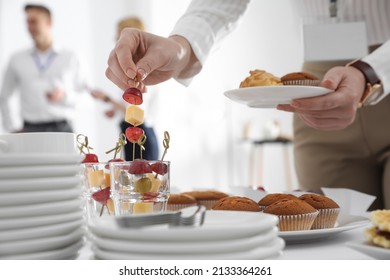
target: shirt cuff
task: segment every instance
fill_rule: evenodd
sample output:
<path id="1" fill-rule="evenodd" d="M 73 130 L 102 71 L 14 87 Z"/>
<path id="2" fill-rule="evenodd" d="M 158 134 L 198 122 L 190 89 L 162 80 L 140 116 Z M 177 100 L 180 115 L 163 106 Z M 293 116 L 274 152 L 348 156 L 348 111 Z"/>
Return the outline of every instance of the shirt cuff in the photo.
<path id="1" fill-rule="evenodd" d="M 384 92 L 381 97 L 379 101 L 381 100 L 390 93 L 390 40 L 389 40 L 375 51 L 369 55 L 363 58 L 362 60 L 370 65 L 375 71 L 382 84 Z"/>

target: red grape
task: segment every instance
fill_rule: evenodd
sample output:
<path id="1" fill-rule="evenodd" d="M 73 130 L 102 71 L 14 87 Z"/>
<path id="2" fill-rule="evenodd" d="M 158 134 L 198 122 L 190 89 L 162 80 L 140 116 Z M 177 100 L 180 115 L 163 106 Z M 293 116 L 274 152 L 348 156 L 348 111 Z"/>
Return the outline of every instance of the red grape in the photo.
<path id="1" fill-rule="evenodd" d="M 141 91 L 137 88 L 129 88 L 127 89 L 126 89 L 122 96 L 123 99 L 127 102 L 134 105 L 139 105 L 143 103 L 143 99 Z"/>
<path id="2" fill-rule="evenodd" d="M 97 155 L 95 154 L 87 153 L 89 154 L 85 154 L 85 157 L 83 161 L 81 162 L 84 163 L 98 163 L 99 161 Z"/>
<path id="3" fill-rule="evenodd" d="M 115 158 L 110 160 L 109 159 L 108 164 L 105 165 L 105 168 L 108 169 L 109 169 L 109 163 L 112 162 L 124 162 L 124 160 L 120 158 Z"/>
<path id="4" fill-rule="evenodd" d="M 151 165 L 152 170 L 157 173 L 157 174 L 162 175 L 166 174 L 168 171 L 168 166 L 164 163 L 160 162 L 156 162 Z"/>
<path id="5" fill-rule="evenodd" d="M 110 188 L 105 188 L 103 189 L 98 191 L 92 194 L 92 198 L 96 201 L 104 205 L 108 202 L 107 201 L 110 197 Z"/>
<path id="6" fill-rule="evenodd" d="M 152 169 L 148 161 L 147 160 L 139 159 L 135 159 L 131 164 L 129 168 L 129 173 L 132 174 L 139 174 L 152 173 L 153 170 Z"/>
<path id="7" fill-rule="evenodd" d="M 140 138 L 144 133 L 144 130 L 138 127 L 134 126 L 130 127 L 128 127 L 125 132 L 126 136 L 127 140 L 134 144 L 137 143 Z"/>

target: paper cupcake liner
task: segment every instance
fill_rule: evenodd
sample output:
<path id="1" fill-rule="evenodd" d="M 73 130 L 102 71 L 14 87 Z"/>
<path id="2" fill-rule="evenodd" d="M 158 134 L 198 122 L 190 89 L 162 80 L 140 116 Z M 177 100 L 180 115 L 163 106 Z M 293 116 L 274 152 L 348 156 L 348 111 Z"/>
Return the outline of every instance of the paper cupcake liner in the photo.
<path id="1" fill-rule="evenodd" d="M 218 199 L 214 199 L 212 200 L 197 200 L 198 204 L 201 205 L 205 206 L 207 210 L 210 210 L 214 205 L 215 204 L 220 200 Z"/>
<path id="2" fill-rule="evenodd" d="M 340 208 L 332 208 L 330 209 L 318 209 L 319 213 L 312 225 L 311 229 L 317 229 L 332 228 L 334 227 L 338 217 L 340 210 Z"/>
<path id="3" fill-rule="evenodd" d="M 278 226 L 280 231 L 295 231 L 306 230 L 310 230 L 313 223 L 317 216 L 319 212 L 317 211 L 315 212 L 306 214 L 290 215 L 278 215 L 279 221 Z"/>
<path id="4" fill-rule="evenodd" d="M 170 211 L 177 211 L 187 207 L 195 206 L 198 204 L 196 203 L 192 203 L 190 204 L 167 204 L 167 210 Z"/>
<path id="5" fill-rule="evenodd" d="M 318 86 L 320 82 L 319 80 L 291 80 L 287 81 L 283 81 L 283 85 L 288 85 L 311 86 Z"/>

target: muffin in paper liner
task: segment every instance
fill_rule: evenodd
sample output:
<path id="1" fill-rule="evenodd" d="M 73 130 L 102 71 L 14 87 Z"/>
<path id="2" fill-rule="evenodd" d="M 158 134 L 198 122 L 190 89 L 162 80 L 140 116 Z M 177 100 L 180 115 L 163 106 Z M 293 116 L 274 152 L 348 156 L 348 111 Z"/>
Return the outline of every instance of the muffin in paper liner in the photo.
<path id="1" fill-rule="evenodd" d="M 312 226 L 311 229 L 319 229 L 332 228 L 335 226 L 338 216 L 339 216 L 340 208 L 330 208 L 328 209 L 318 209 L 319 213 Z"/>
<path id="2" fill-rule="evenodd" d="M 289 215 L 278 215 L 279 220 L 278 227 L 280 231 L 293 231 L 310 230 L 312 226 L 314 221 L 320 212 L 318 211 L 314 212 L 305 214 Z"/>
<path id="3" fill-rule="evenodd" d="M 220 200 L 218 199 L 213 199 L 211 200 L 197 200 L 198 204 L 198 205 L 202 205 L 206 207 L 207 210 L 211 210 L 211 208 Z"/>
<path id="4" fill-rule="evenodd" d="M 305 86 L 318 86 L 320 82 L 319 80 L 289 80 L 285 81 L 282 81 L 283 85 L 288 85 Z"/>
<path id="5" fill-rule="evenodd" d="M 186 204 L 167 204 L 167 211 L 178 211 L 184 208 L 185 208 L 198 205 L 197 203 L 188 204 L 188 203 Z"/>

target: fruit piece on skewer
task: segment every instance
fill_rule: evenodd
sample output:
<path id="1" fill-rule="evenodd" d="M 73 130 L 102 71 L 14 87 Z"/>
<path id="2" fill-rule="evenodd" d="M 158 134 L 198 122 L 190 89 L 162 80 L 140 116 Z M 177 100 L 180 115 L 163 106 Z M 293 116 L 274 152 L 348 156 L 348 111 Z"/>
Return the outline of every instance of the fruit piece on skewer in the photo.
<path id="1" fill-rule="evenodd" d="M 97 187 L 106 186 L 106 181 L 105 174 L 103 170 L 88 170 L 87 173 L 87 178 L 89 187 Z"/>
<path id="2" fill-rule="evenodd" d="M 123 99 L 127 102 L 134 105 L 139 105 L 143 103 L 143 97 L 141 91 L 137 88 L 133 88 L 135 87 L 126 89 L 122 96 Z"/>
<path id="3" fill-rule="evenodd" d="M 113 159 L 109 160 L 107 165 L 104 166 L 106 167 L 104 168 L 109 169 L 109 163 L 112 162 L 124 162 L 124 161 L 121 157 L 117 158 L 117 155 L 120 154 L 120 153 L 127 142 L 126 140 L 126 136 L 123 132 L 119 135 L 119 139 L 114 148 L 106 152 L 106 154 L 113 152 L 115 152 L 114 155 Z"/>
<path id="4" fill-rule="evenodd" d="M 144 130 L 141 128 L 134 126 L 132 127 L 128 127 L 125 132 L 127 140 L 134 144 L 138 142 L 141 136 L 144 135 Z"/>
<path id="5" fill-rule="evenodd" d="M 135 202 L 133 206 L 133 213 L 151 213 L 153 212 L 153 208 L 154 204 L 153 202 Z"/>
<path id="6" fill-rule="evenodd" d="M 133 125 L 133 126 L 137 126 L 143 123 L 144 121 L 144 110 L 135 105 L 130 105 L 126 110 L 125 121 Z"/>
<path id="7" fill-rule="evenodd" d="M 110 215 L 110 210 L 107 206 L 107 203 L 110 198 L 110 188 L 104 188 L 92 194 L 92 198 L 96 201 L 103 205 L 102 206 L 99 216 L 102 216 L 103 212 L 105 207 L 107 207 L 108 212 Z"/>
<path id="8" fill-rule="evenodd" d="M 141 174 L 152 173 L 153 171 L 148 161 L 147 160 L 139 159 L 135 159 L 131 164 L 129 168 L 129 173 L 132 174 L 137 174 L 137 175 Z"/>
<path id="9" fill-rule="evenodd" d="M 77 137 L 77 141 L 80 145 L 78 147 L 80 151 L 80 153 L 85 155 L 85 157 L 82 162 L 83 163 L 95 163 L 99 162 L 97 155 L 90 152 L 90 151 L 94 149 L 90 146 L 89 145 L 88 141 L 88 137 L 82 134 L 78 134 Z M 87 151 L 86 153 L 84 150 L 85 148 Z"/>

